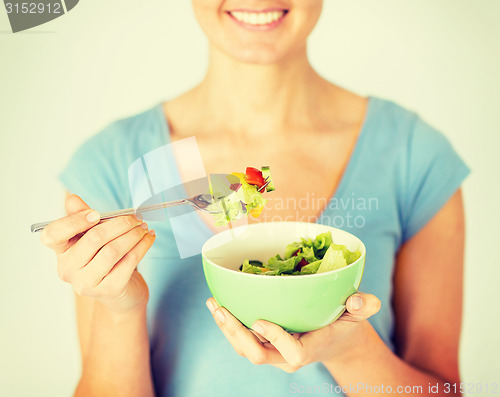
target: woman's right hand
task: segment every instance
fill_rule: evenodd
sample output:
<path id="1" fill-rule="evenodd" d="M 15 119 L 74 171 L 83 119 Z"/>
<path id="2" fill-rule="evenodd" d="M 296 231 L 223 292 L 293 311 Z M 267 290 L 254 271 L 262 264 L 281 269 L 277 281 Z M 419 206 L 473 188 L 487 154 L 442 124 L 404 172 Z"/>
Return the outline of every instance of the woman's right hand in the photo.
<path id="1" fill-rule="evenodd" d="M 113 311 L 124 312 L 145 306 L 149 297 L 148 288 L 143 278 L 135 269 L 155 240 L 155 234 L 153 230 L 148 231 L 147 224 L 133 216 L 123 216 L 105 221 L 99 224 L 100 216 L 98 212 L 92 209 L 77 195 L 68 195 L 65 203 L 67 216 L 52 222 L 43 231 L 41 235 L 42 243 L 52 249 L 57 254 L 57 268 L 59 277 L 72 285 L 77 295 L 95 298 Z"/>

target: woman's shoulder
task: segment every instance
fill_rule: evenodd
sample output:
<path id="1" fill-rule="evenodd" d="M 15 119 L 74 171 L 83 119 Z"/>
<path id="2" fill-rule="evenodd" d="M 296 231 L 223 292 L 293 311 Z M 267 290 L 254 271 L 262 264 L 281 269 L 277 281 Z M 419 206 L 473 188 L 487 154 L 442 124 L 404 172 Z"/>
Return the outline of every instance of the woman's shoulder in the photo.
<path id="1" fill-rule="evenodd" d="M 403 228 L 403 241 L 406 241 L 418 232 L 436 213 L 459 187 L 462 182 L 469 172 L 469 168 L 454 149 L 449 139 L 440 131 L 426 121 L 415 112 L 389 100 L 378 98 L 372 98 L 372 115 L 370 141 L 369 150 L 374 151 L 393 167 L 397 169 L 395 173 L 400 215 Z"/>
<path id="2" fill-rule="evenodd" d="M 154 107 L 127 117 L 116 120 L 85 141 L 74 153 L 66 166 L 60 175 L 60 179 L 65 186 L 67 190 L 79 195 L 96 208 L 114 209 L 127 204 L 129 200 L 128 177 L 130 165 L 147 153 L 165 144 L 166 136 L 166 131 L 163 123 L 161 105 Z"/>
<path id="3" fill-rule="evenodd" d="M 420 120 L 420 116 L 416 112 L 397 103 L 391 100 L 380 97 L 372 96 L 370 99 L 371 116 L 373 120 L 373 127 L 377 127 L 378 133 L 382 133 L 393 137 L 402 136 L 409 136 L 414 128 L 416 124 Z"/>
<path id="4" fill-rule="evenodd" d="M 88 139 L 82 146 L 94 150 L 103 150 L 108 151 L 112 148 L 119 150 L 130 149 L 137 150 L 149 143 L 161 141 L 165 139 L 164 133 L 165 131 L 164 125 L 165 121 L 162 120 L 161 105 L 155 105 L 155 106 L 129 116 L 118 119 L 110 123 Z"/>
<path id="5" fill-rule="evenodd" d="M 367 117 L 366 123 L 369 128 L 372 140 L 389 145 L 393 147 L 397 146 L 408 154 L 413 151 L 417 150 L 419 151 L 426 148 L 428 152 L 435 151 L 439 151 L 450 146 L 450 141 L 442 132 L 427 121 L 416 112 L 391 100 L 386 99 L 379 97 L 370 97 L 370 108 Z"/>
<path id="6" fill-rule="evenodd" d="M 167 137 L 166 122 L 163 117 L 161 104 L 124 118 L 120 118 L 103 128 L 89 138 L 75 151 L 70 162 L 75 167 L 86 167 L 97 172 L 111 171 L 118 173 L 126 172 L 129 165 L 138 158 L 151 151 L 166 144 Z"/>

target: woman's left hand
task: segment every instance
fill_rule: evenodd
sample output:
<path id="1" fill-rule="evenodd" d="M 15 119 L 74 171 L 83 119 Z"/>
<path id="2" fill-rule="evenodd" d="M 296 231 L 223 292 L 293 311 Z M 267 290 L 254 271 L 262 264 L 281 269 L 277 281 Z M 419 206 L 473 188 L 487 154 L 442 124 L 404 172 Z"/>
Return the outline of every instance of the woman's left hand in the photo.
<path id="1" fill-rule="evenodd" d="M 209 298 L 206 303 L 217 324 L 238 354 L 249 359 L 254 365 L 271 364 L 288 372 L 294 372 L 304 366 L 313 362 L 320 362 L 327 363 L 333 360 L 352 358 L 357 355 L 364 354 L 363 346 L 368 334 L 366 329 L 372 326 L 365 320 L 378 312 L 380 308 L 380 300 L 373 295 L 357 292 L 349 297 L 346 303 L 346 311 L 338 320 L 327 326 L 318 330 L 299 334 L 290 334 L 276 324 L 263 320 L 259 320 L 254 323 L 251 330 L 238 321 L 226 308 L 218 306 L 214 298 Z"/>

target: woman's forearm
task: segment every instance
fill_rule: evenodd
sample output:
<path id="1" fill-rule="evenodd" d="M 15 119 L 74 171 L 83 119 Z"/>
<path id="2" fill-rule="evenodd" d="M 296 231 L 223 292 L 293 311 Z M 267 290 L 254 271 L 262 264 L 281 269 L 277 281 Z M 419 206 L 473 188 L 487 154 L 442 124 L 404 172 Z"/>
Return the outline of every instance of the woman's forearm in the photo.
<path id="1" fill-rule="evenodd" d="M 99 302 L 95 302 L 93 309 L 90 339 L 83 358 L 82 376 L 75 393 L 75 397 L 110 396 L 119 396 L 128 397 L 137 396 L 146 397 L 154 395 L 150 364 L 150 358 L 145 306 L 131 312 L 121 313 L 112 312 Z"/>
<path id="2" fill-rule="evenodd" d="M 394 354 L 384 343 L 370 324 L 365 321 L 363 342 L 359 344 L 359 349 L 350 356 L 343 359 L 323 363 L 347 396 L 354 396 L 358 397 L 391 394 L 418 396 L 462 396 L 458 391 L 459 385 L 454 386 L 443 379 L 415 368 Z"/>

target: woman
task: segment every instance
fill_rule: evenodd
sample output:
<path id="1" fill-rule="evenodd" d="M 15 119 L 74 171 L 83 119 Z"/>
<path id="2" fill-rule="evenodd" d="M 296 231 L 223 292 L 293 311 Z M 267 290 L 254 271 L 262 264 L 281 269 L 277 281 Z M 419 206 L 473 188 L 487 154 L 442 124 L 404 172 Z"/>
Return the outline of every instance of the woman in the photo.
<path id="1" fill-rule="evenodd" d="M 193 0 L 194 12 L 210 43 L 210 60 L 207 75 L 199 85 L 182 96 L 128 119 L 118 121 L 87 142 L 76 154 L 61 177 L 68 190 L 81 196 L 68 195 L 66 203 L 67 216 L 49 225 L 42 235 L 43 242 L 57 253 L 59 277 L 73 285 L 77 295 L 77 310 L 83 369 L 76 396 L 164 396 L 246 396 L 322 392 L 361 396 L 383 392 L 429 394 L 429 384 L 442 395 L 453 395 L 451 384 L 459 382 L 458 355 L 461 315 L 464 225 L 460 185 L 469 171 L 444 138 L 414 114 L 382 99 L 361 97 L 324 80 L 312 68 L 307 57 L 306 40 L 321 14 L 322 0 L 276 0 Z M 207 174 L 241 171 L 248 165 L 270 164 L 277 187 L 261 220 L 310 220 L 342 227 L 361 237 L 369 253 L 360 292 L 348 298 L 347 311 L 338 321 L 323 329 L 300 335 L 290 335 L 274 324 L 260 320 L 249 330 L 210 297 L 206 302 L 210 312 L 202 307 L 209 294 L 203 277 L 199 255 L 180 259 L 175 240 L 181 238 L 203 241 L 215 233 L 209 217 L 199 214 L 173 234 L 173 219 L 148 225 L 135 217 L 122 217 L 99 224 L 99 211 L 132 206 L 127 183 L 127 169 L 136 159 L 157 148 L 195 135 Z M 174 158 L 164 177 L 182 181 L 183 175 L 177 172 Z M 147 259 L 134 271 L 148 251 Z M 305 199 L 308 205 L 293 205 Z"/>

